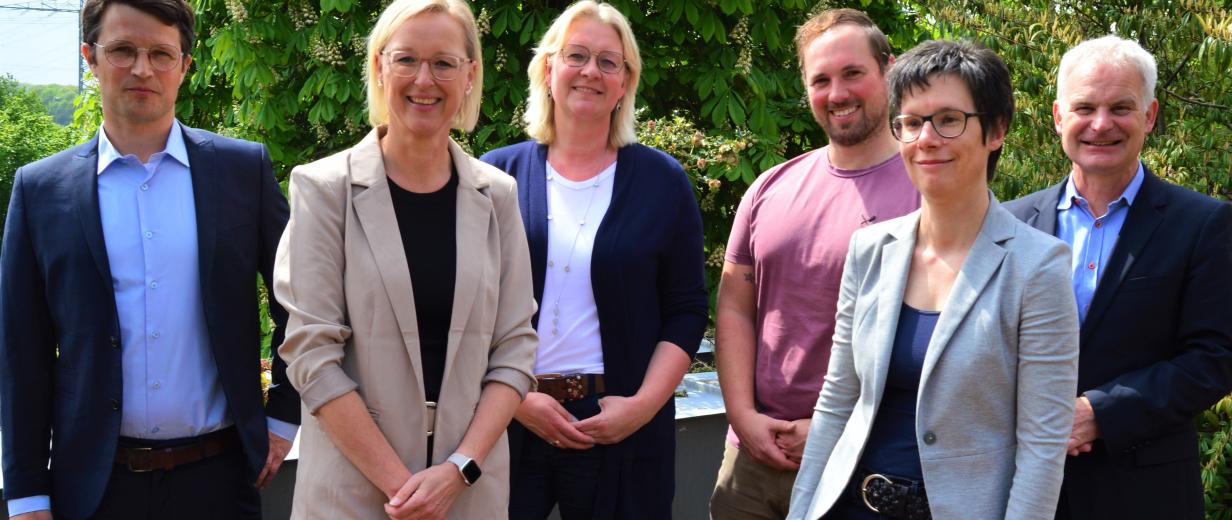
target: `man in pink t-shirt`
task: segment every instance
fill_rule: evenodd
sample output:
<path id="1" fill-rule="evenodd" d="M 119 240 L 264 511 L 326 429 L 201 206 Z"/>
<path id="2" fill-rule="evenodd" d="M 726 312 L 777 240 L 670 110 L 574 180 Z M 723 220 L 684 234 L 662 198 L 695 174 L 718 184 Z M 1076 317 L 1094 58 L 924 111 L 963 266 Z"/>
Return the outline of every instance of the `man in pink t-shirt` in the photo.
<path id="1" fill-rule="evenodd" d="M 830 139 L 830 144 L 769 169 L 752 184 L 739 205 L 728 244 L 716 312 L 719 376 L 731 428 L 711 504 L 711 517 L 715 519 L 784 519 L 813 410 L 828 365 L 839 287 L 850 236 L 858 227 L 904 215 L 919 208 L 919 195 L 911 183 L 888 126 L 887 96 L 883 73 L 893 60 L 886 37 L 864 13 L 849 8 L 822 11 L 799 28 L 795 40 L 812 114 Z"/>

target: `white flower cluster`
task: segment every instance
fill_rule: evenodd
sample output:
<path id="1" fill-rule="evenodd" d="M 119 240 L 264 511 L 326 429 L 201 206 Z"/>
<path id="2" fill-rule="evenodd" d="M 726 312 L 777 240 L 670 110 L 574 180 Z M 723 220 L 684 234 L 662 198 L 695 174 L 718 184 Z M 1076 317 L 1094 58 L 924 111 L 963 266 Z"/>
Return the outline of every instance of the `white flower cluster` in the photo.
<path id="1" fill-rule="evenodd" d="M 314 34 L 310 40 L 310 46 L 309 53 L 312 58 L 323 63 L 334 66 L 341 66 L 345 65 L 342 54 L 340 45 L 336 42 L 326 42 L 318 35 Z"/>
<path id="2" fill-rule="evenodd" d="M 247 20 L 248 13 L 242 0 L 225 0 L 225 5 L 228 12 L 231 16 L 234 22 L 241 23 Z"/>
<path id="3" fill-rule="evenodd" d="M 735 66 L 735 68 L 739 70 L 744 74 L 749 74 L 751 69 L 753 46 L 752 38 L 749 32 L 749 17 L 742 17 L 738 22 L 729 35 L 730 41 L 740 47 L 740 54 Z"/>
<path id="4" fill-rule="evenodd" d="M 302 30 L 317 23 L 319 19 L 319 11 L 308 2 L 298 2 L 289 12 L 290 18 L 296 30 Z"/>

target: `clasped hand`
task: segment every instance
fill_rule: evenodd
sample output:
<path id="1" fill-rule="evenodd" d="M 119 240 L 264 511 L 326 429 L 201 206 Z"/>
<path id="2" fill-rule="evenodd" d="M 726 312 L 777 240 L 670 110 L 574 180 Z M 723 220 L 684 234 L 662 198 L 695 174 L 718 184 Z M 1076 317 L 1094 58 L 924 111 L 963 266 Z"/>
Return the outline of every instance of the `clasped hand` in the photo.
<path id="1" fill-rule="evenodd" d="M 519 422 L 538 436 L 556 447 L 581 450 L 590 448 L 597 444 L 615 444 L 625 439 L 644 425 L 653 417 L 654 411 L 634 397 L 608 396 L 598 399 L 600 413 L 592 417 L 579 421 L 551 396 L 538 392 L 530 392 L 514 416 Z"/>
<path id="2" fill-rule="evenodd" d="M 449 462 L 444 462 L 413 474 L 390 499 L 384 506 L 385 511 L 389 518 L 397 520 L 444 520 L 448 512 L 459 495 L 466 486 L 456 466 Z"/>

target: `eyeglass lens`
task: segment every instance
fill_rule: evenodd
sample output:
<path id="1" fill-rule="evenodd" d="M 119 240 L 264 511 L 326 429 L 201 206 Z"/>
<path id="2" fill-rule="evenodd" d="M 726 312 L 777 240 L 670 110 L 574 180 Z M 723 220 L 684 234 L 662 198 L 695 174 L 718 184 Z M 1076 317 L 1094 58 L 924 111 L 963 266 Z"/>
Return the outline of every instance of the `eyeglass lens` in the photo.
<path id="1" fill-rule="evenodd" d="M 389 58 L 392 70 L 396 76 L 405 77 L 414 77 L 419 73 L 422 64 L 426 62 L 433 78 L 442 81 L 448 81 L 456 79 L 464 63 L 469 60 L 455 56 L 446 54 L 439 54 L 429 58 L 421 58 L 405 51 L 393 51 L 385 53 Z"/>
<path id="2" fill-rule="evenodd" d="M 126 41 L 116 40 L 103 44 L 96 44 L 96 46 L 101 47 L 108 62 L 119 68 L 128 68 L 133 66 L 141 53 L 146 53 L 152 67 L 160 71 L 167 71 L 176 67 L 180 60 L 181 54 L 180 50 L 173 46 L 165 44 L 156 45 L 149 48 L 142 48 Z"/>
<path id="3" fill-rule="evenodd" d="M 594 53 L 584 46 L 571 44 L 565 46 L 561 51 L 561 55 L 564 62 L 571 67 L 584 67 L 590 60 L 593 54 L 596 59 L 596 66 L 601 72 L 611 74 L 621 71 L 624 66 L 624 58 L 620 53 L 605 51 Z"/>
<path id="4" fill-rule="evenodd" d="M 914 141 L 919 138 L 926 122 L 930 122 L 939 136 L 946 138 L 956 138 L 964 132 L 967 124 L 968 114 L 958 110 L 944 110 L 928 116 L 908 115 L 902 115 L 895 118 L 892 123 L 892 130 L 901 141 L 908 142 Z"/>

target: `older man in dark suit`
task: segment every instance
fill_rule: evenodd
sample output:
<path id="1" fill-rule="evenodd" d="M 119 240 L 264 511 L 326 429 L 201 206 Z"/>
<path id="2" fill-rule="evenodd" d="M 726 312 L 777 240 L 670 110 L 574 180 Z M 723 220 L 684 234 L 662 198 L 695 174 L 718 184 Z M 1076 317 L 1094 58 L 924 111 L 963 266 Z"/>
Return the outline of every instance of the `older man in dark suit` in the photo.
<path id="1" fill-rule="evenodd" d="M 1005 205 L 1022 220 L 1071 244 L 1073 252 L 1073 287 L 1082 321 L 1077 402 L 1064 482 L 1057 517 L 1083 519 L 1164 518 L 1202 519 L 1204 509 L 1194 417 L 1232 390 L 1232 206 L 1159 179 L 1138 160 L 1145 137 L 1155 123 L 1158 106 L 1153 93 L 1157 75 L 1154 58 L 1135 42 L 1109 36 L 1082 43 L 1066 53 L 1061 63 L 1053 115 L 1065 152 L 1072 162 L 1072 172 L 1064 182 Z"/>
<path id="2" fill-rule="evenodd" d="M 270 481 L 290 447 L 299 421 L 298 397 L 285 380 L 285 366 L 276 357 L 268 405 L 262 406 L 256 274 L 270 280 L 275 249 L 287 219 L 287 205 L 272 175 L 265 147 L 182 126 L 173 116 L 177 91 L 191 62 L 194 11 L 184 0 L 89 0 L 82 9 L 83 52 L 98 82 L 105 122 L 94 140 L 17 170 L 0 259 L 0 415 L 3 432 L 4 495 L 11 515 L 21 518 L 259 518 L 258 487 Z M 280 332 L 286 315 L 273 301 L 270 306 Z"/>

